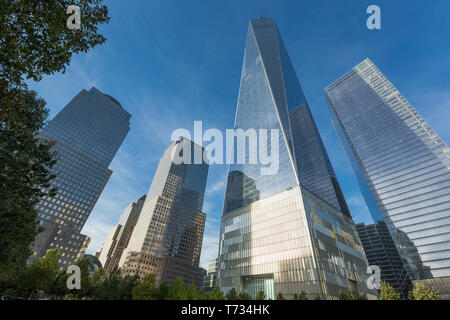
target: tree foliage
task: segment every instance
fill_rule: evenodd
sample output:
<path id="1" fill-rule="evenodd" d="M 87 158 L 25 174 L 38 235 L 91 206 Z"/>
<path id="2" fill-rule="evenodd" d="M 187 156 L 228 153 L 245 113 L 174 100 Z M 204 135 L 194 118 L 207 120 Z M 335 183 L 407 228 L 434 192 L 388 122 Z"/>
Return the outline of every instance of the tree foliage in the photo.
<path id="1" fill-rule="evenodd" d="M 50 187 L 53 178 L 52 169 L 55 163 L 55 153 L 51 150 L 52 144 L 39 136 L 40 130 L 45 126 L 48 111 L 45 107 L 45 101 L 37 97 L 36 92 L 29 90 L 24 79 L 41 80 L 43 76 L 65 71 L 74 53 L 85 52 L 106 40 L 98 31 L 98 25 L 109 22 L 107 7 L 99 0 L 0 0 L 0 180 L 0 287 L 5 288 L 20 280 L 25 272 L 26 262 L 31 253 L 30 247 L 36 235 L 42 230 L 37 221 L 38 216 L 35 207 L 45 196 L 53 197 L 56 190 Z M 65 12 L 70 5 L 78 5 L 81 10 L 81 30 L 71 30 L 65 25 L 69 15 Z M 35 272 L 39 270 L 27 270 Z"/>
<path id="2" fill-rule="evenodd" d="M 266 296 L 264 290 L 263 292 L 262 290 L 258 292 L 256 296 L 256 300 L 266 300 Z"/>
<path id="3" fill-rule="evenodd" d="M 48 75 L 57 72 L 64 72 L 71 60 L 73 54 L 85 52 L 94 47 L 105 42 L 106 38 L 98 32 L 98 25 L 109 22 L 108 10 L 101 0 L 1 0 L 0 20 L 2 27 L 0 33 L 0 41 L 2 49 L 0 56 L 0 70 L 5 80 L 14 85 L 20 85 L 24 77 L 37 81 L 41 80 L 43 75 Z M 71 30 L 65 25 L 70 15 L 66 13 L 67 8 L 72 5 L 80 6 L 81 12 L 81 30 Z"/>
<path id="4" fill-rule="evenodd" d="M 236 300 L 238 299 L 238 295 L 237 292 L 235 288 L 231 288 L 227 293 L 225 296 L 227 300 Z"/>
<path id="5" fill-rule="evenodd" d="M 400 294 L 397 292 L 395 290 L 390 284 L 384 281 L 381 282 L 380 293 L 380 300 L 400 300 Z"/>
<path id="6" fill-rule="evenodd" d="M 423 284 L 417 283 L 410 292 L 409 299 L 412 300 L 440 300 L 440 297 L 437 291 L 433 288 L 429 288 Z"/>
<path id="7" fill-rule="evenodd" d="M 185 300 L 186 298 L 186 292 L 183 279 L 181 278 L 176 278 L 172 286 L 169 291 L 169 299 L 172 300 Z"/>
<path id="8" fill-rule="evenodd" d="M 285 300 L 285 299 L 282 293 L 280 292 L 279 292 L 276 297 L 276 300 Z"/>
<path id="9" fill-rule="evenodd" d="M 245 291 L 241 291 L 238 296 L 238 300 L 252 300 L 252 296 L 246 292 Z"/>
<path id="10" fill-rule="evenodd" d="M 157 298 L 156 285 L 155 276 L 152 274 L 147 274 L 143 279 L 133 290 L 133 299 L 138 300 L 154 300 Z"/>

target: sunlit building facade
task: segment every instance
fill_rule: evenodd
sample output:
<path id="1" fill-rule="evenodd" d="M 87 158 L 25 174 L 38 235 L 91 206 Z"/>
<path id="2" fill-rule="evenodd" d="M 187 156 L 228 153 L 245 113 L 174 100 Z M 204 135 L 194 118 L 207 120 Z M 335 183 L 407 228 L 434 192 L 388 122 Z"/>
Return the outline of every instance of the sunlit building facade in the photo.
<path id="1" fill-rule="evenodd" d="M 246 164 L 232 164 L 229 168 L 220 235 L 218 266 L 218 285 L 225 293 L 234 287 L 238 292 L 247 292 L 255 298 L 258 292 L 262 290 L 268 299 L 274 299 L 279 292 L 290 299 L 304 291 L 311 298 L 319 296 L 323 299 L 336 299 L 341 291 L 351 291 L 358 295 L 366 294 L 373 298 L 373 293 L 366 288 L 366 277 L 367 261 L 358 238 L 354 224 L 293 67 L 274 20 L 265 17 L 250 20 L 247 36 L 235 122 L 235 129 L 259 129 L 278 130 L 279 171 L 272 175 L 261 175 L 262 164 L 249 164 L 249 154 L 258 150 L 246 150 Z M 273 144 L 268 143 L 269 154 Z"/>
<path id="2" fill-rule="evenodd" d="M 202 210 L 209 165 L 204 159 L 199 163 L 195 163 L 194 155 L 198 152 L 203 155 L 204 149 L 190 140 L 184 137 L 169 146 L 160 161 L 139 217 L 127 247 L 124 251 L 119 264 L 124 275 L 137 275 L 141 278 L 150 273 L 154 274 L 158 285 L 163 282 L 171 285 L 175 279 L 181 277 L 187 285 L 193 282 L 200 289 L 205 271 L 199 267 L 199 263 L 206 215 Z M 191 155 L 191 161 L 178 162 L 173 160 L 173 154 L 180 155 Z"/>
<path id="3" fill-rule="evenodd" d="M 421 116 L 417 111 L 374 64 L 371 60 L 365 59 L 325 89 L 333 124 L 343 145 L 369 209 L 374 222 L 384 221 L 387 226 L 407 269 L 411 280 L 433 279 L 435 285 L 444 288 L 450 277 L 450 151 L 447 145 Z"/>
<path id="4" fill-rule="evenodd" d="M 124 250 L 127 247 L 133 231 L 138 219 L 146 198 L 146 196 L 144 195 L 136 201 L 127 206 L 120 217 L 118 224 L 112 228 L 108 236 L 100 254 L 99 253 L 99 258 L 104 270 L 108 273 L 118 268 L 121 257 Z"/>
<path id="5" fill-rule="evenodd" d="M 217 274 L 218 260 L 219 259 L 216 258 L 209 260 L 207 268 L 207 274 L 203 276 L 202 285 L 202 289 L 206 291 L 208 290 L 212 290 L 216 286 L 217 278 Z"/>
<path id="6" fill-rule="evenodd" d="M 45 197 L 37 206 L 40 223 L 44 228 L 43 232 L 37 235 L 33 245 L 33 254 L 28 261 L 32 262 L 45 255 L 49 249 L 60 249 L 60 266 L 65 267 L 72 263 L 76 258 L 80 250 L 86 242 L 86 236 L 80 233 L 95 204 L 102 192 L 112 173 L 108 167 L 122 143 L 130 129 L 130 115 L 120 104 L 117 100 L 93 87 L 89 91 L 82 89 L 63 110 L 56 115 L 41 132 L 41 136 L 56 143 L 53 148 L 57 155 L 57 162 L 52 171 L 56 176 L 51 185 L 57 188 L 57 194 L 53 197 Z"/>

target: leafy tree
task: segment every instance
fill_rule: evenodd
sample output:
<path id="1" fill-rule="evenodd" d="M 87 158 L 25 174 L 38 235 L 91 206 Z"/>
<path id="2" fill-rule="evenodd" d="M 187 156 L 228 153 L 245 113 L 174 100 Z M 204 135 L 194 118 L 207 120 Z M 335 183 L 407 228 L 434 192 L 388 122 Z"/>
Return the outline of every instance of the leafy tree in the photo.
<path id="1" fill-rule="evenodd" d="M 210 300 L 225 300 L 225 298 L 223 293 L 218 287 L 214 287 L 210 292 L 211 293 L 210 298 Z"/>
<path id="2" fill-rule="evenodd" d="M 105 270 L 102 268 L 98 268 L 100 269 L 95 270 L 91 278 L 91 287 L 96 288 L 100 286 L 105 280 L 107 276 Z"/>
<path id="3" fill-rule="evenodd" d="M 156 282 L 154 274 L 147 274 L 143 279 L 133 290 L 133 299 L 138 300 L 154 300 L 157 298 L 156 291 Z"/>
<path id="4" fill-rule="evenodd" d="M 314 299 L 315 300 L 322 300 L 321 296 L 318 294 L 317 294 Z"/>
<path id="5" fill-rule="evenodd" d="M 298 296 L 298 300 L 308 300 L 308 299 L 307 295 L 305 291 L 302 291 L 299 297 Z"/>
<path id="6" fill-rule="evenodd" d="M 25 274 L 26 262 L 31 253 L 30 246 L 41 229 L 37 221 L 36 204 L 40 202 L 44 196 L 52 197 L 56 190 L 50 187 L 53 178 L 52 169 L 55 163 L 55 155 L 51 150 L 52 144 L 38 136 L 45 123 L 49 111 L 45 107 L 45 101 L 37 97 L 36 92 L 29 90 L 24 79 L 41 80 L 43 76 L 65 71 L 74 53 L 85 52 L 107 40 L 97 31 L 98 25 L 109 22 L 108 11 L 102 0 L 0 0 L 0 143 L 0 285 L 3 289 L 12 282 L 16 282 Z M 69 30 L 65 24 L 69 16 L 65 12 L 70 5 L 80 6 L 82 16 L 81 30 Z"/>
<path id="7" fill-rule="evenodd" d="M 27 266 L 25 273 L 24 286 L 29 298 L 33 297 L 33 295 L 38 291 L 51 292 L 53 288 L 55 282 L 60 272 L 58 268 L 59 252 L 58 250 L 49 250 L 45 256 L 36 260 L 36 262 Z"/>
<path id="8" fill-rule="evenodd" d="M 285 299 L 281 292 L 280 291 L 277 295 L 276 300 L 285 300 Z"/>
<path id="9" fill-rule="evenodd" d="M 169 299 L 172 300 L 185 300 L 186 298 L 186 294 L 183 279 L 179 277 L 180 278 L 175 279 L 175 280 L 169 291 Z"/>
<path id="10" fill-rule="evenodd" d="M 160 300 L 164 300 L 169 299 L 170 287 L 166 284 L 168 283 L 162 282 L 164 283 L 161 283 L 157 291 L 157 299 Z"/>
<path id="11" fill-rule="evenodd" d="M 252 300 L 252 296 L 249 294 L 243 291 L 241 292 L 240 292 L 238 296 L 238 300 Z"/>
<path id="12" fill-rule="evenodd" d="M 38 232 L 42 231 L 37 221 L 37 212 L 35 207 L 41 200 L 43 196 L 54 196 L 54 189 L 50 188 L 50 183 L 54 176 L 49 172 L 55 163 L 54 155 L 50 150 L 51 144 L 38 137 L 37 133 L 44 126 L 47 113 L 44 100 L 36 98 L 36 93 L 20 88 L 2 88 L 0 83 L 0 202 L 0 281 L 4 283 L 9 280 L 18 281 L 18 276 L 25 268 L 26 262 L 31 253 L 30 246 Z"/>
<path id="13" fill-rule="evenodd" d="M 194 283 L 191 283 L 191 285 L 186 287 L 185 291 L 186 295 L 186 299 L 189 300 L 195 300 L 199 299 L 199 295 L 195 286 Z"/>
<path id="14" fill-rule="evenodd" d="M 258 292 L 256 296 L 256 300 L 266 300 L 266 296 L 264 291 L 262 290 Z"/>
<path id="15" fill-rule="evenodd" d="M 106 278 L 99 286 L 94 289 L 92 297 L 95 299 L 108 300 L 131 300 L 133 297 L 133 288 L 138 284 L 139 280 L 137 276 L 129 276 L 121 277 L 120 269 L 114 268 Z"/>
<path id="16" fill-rule="evenodd" d="M 350 291 L 340 291 L 339 296 L 338 294 L 338 299 L 341 300 L 355 300 L 355 295 Z"/>
<path id="17" fill-rule="evenodd" d="M 227 293 L 225 296 L 227 300 L 236 300 L 238 299 L 238 295 L 237 292 L 235 288 L 231 288 Z"/>
<path id="18" fill-rule="evenodd" d="M 2 50 L 0 57 L 0 68 L 2 75 L 9 83 L 19 85 L 24 77 L 37 81 L 41 80 L 43 75 L 48 75 L 58 72 L 64 72 L 71 59 L 72 55 L 81 52 L 86 52 L 97 45 L 104 43 L 106 38 L 98 33 L 98 24 L 109 23 L 108 8 L 102 4 L 102 0 L 8 0 L 6 4 L 2 1 L 0 16 L 2 26 L 0 36 Z M 81 30 L 70 30 L 66 25 L 69 15 L 65 12 L 70 5 L 80 6 L 81 12 Z"/>
<path id="19" fill-rule="evenodd" d="M 419 283 L 415 284 L 412 291 L 410 292 L 409 297 L 410 300 L 440 300 L 440 297 L 437 291 L 433 288 L 429 288 L 422 284 Z"/>
<path id="20" fill-rule="evenodd" d="M 397 292 L 395 290 L 390 284 L 384 281 L 381 282 L 380 291 L 380 300 L 400 300 L 400 294 Z"/>

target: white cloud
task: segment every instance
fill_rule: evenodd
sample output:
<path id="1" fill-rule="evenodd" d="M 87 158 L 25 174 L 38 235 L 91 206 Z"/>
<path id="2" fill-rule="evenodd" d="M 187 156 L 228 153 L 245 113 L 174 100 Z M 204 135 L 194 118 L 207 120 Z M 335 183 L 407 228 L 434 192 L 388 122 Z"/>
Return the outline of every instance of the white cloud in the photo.
<path id="1" fill-rule="evenodd" d="M 200 262 L 200 266 L 206 269 L 209 261 L 210 260 L 218 257 L 219 235 L 218 230 L 216 233 L 206 234 L 204 235 L 203 240 L 201 255 Z"/>
<path id="2" fill-rule="evenodd" d="M 104 221 L 103 216 L 93 216 L 95 217 L 90 217 L 84 227 L 82 233 L 90 237 L 91 241 L 87 250 L 88 253 L 94 254 L 102 248 L 105 241 L 111 229 L 115 225 L 113 225 L 108 222 Z"/>

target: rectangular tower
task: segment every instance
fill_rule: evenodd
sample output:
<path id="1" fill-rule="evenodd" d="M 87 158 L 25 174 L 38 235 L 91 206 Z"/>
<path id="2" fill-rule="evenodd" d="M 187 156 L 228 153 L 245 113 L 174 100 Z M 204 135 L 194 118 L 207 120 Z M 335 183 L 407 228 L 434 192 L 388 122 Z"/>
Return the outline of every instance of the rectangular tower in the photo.
<path id="1" fill-rule="evenodd" d="M 201 285 L 203 271 L 199 266 L 205 219 L 206 215 L 202 211 L 204 195 L 209 165 L 203 160 L 199 163 L 195 163 L 194 155 L 199 152 L 202 156 L 205 149 L 184 137 L 170 145 L 159 162 L 158 166 L 142 210 L 127 247 L 122 255 L 119 265 L 122 269 L 124 275 L 137 275 L 141 278 L 150 273 L 154 273 L 158 284 L 164 282 L 171 284 L 176 278 L 181 277 L 188 284 L 194 282 L 198 289 Z M 174 155 L 186 156 L 190 161 L 179 162 L 174 160 Z"/>
<path id="2" fill-rule="evenodd" d="M 249 22 L 234 129 L 277 129 L 279 133 L 279 171 L 272 175 L 261 175 L 261 164 L 231 164 L 229 169 L 222 220 L 219 249 L 218 284 L 225 293 L 232 288 L 246 292 L 254 297 L 263 289 L 267 298 L 272 299 L 279 293 L 290 299 L 304 291 L 311 297 L 336 298 L 341 291 L 352 291 L 356 294 L 372 293 L 366 287 L 366 275 L 367 261 L 360 244 L 355 227 L 295 72 L 274 20 L 260 17 Z"/>
<path id="3" fill-rule="evenodd" d="M 438 282 L 450 280 L 450 151 L 447 145 L 418 113 L 415 109 L 370 60 L 366 59 L 326 88 L 325 93 L 330 109 L 332 121 L 352 166 L 374 222 L 385 221 L 412 280 L 433 278 Z"/>
<path id="4" fill-rule="evenodd" d="M 51 185 L 57 188 L 57 193 L 55 197 L 45 197 L 38 206 L 40 224 L 45 228 L 43 232 L 38 234 L 33 245 L 33 254 L 30 259 L 31 262 L 46 254 L 48 249 L 60 249 L 60 266 L 65 267 L 73 262 L 84 242 L 86 237 L 80 233 L 95 204 L 103 190 L 112 172 L 108 167 L 130 129 L 130 114 L 124 110 L 117 100 L 93 87 L 89 91 L 83 90 L 60 112 L 48 124 L 41 132 L 41 136 L 56 143 L 53 148 L 57 154 L 57 162 L 52 171 L 56 176 Z"/>
<path id="5" fill-rule="evenodd" d="M 116 268 L 118 268 L 121 257 L 123 252 L 128 245 L 130 239 L 146 198 L 146 196 L 144 195 L 136 201 L 127 206 L 121 216 L 117 225 L 111 229 L 103 248 L 99 256 L 99 260 L 101 263 L 104 270 L 109 273 Z"/>

